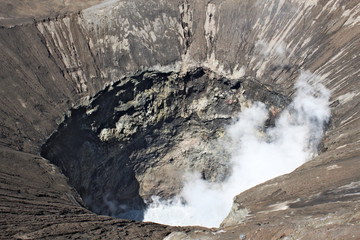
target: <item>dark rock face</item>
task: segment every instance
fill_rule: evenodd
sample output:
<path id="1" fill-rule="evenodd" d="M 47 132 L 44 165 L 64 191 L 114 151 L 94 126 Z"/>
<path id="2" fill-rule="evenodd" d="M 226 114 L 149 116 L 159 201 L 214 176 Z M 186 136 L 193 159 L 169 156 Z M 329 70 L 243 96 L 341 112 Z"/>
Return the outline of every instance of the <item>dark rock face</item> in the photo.
<path id="1" fill-rule="evenodd" d="M 142 220 L 141 213 L 145 206 L 144 201 L 150 201 L 152 195 L 168 198 L 178 193 L 182 187 L 182 175 L 186 170 L 195 169 L 202 173 L 204 179 L 211 181 L 222 181 L 230 174 L 226 154 L 222 148 L 216 145 L 216 140 L 223 132 L 226 124 L 241 111 L 241 106 L 245 106 L 252 101 L 263 101 L 271 108 L 281 110 L 286 104 L 286 98 L 266 88 L 252 79 L 243 78 L 236 81 L 217 76 L 211 72 L 206 72 L 201 68 L 182 76 L 175 73 L 164 73 L 146 72 L 134 77 L 123 78 L 100 92 L 86 103 L 74 108 L 56 132 L 43 147 L 41 154 L 61 169 L 92 211 L 101 214 Z M 274 117 L 269 112 L 269 124 Z"/>
<path id="2" fill-rule="evenodd" d="M 282 238 L 299 239 L 359 238 L 359 182 L 360 130 L 358 73 L 360 45 L 359 1 L 251 1 L 146 1 L 130 1 L 110 1 L 76 13 L 56 16 L 87 7 L 97 1 L 77 1 L 73 8 L 64 8 L 54 5 L 50 13 L 37 7 L 38 1 L 32 1 L 29 8 L 41 10 L 25 12 L 16 2 L 1 1 L 0 56 L 0 165 L 1 237 L 22 239 L 61 238 L 183 239 L 190 238 L 213 239 L 278 239 Z M 91 203 L 102 213 L 116 214 L 103 204 L 103 198 L 109 190 L 108 200 L 140 206 L 153 192 L 165 197 L 177 192 L 181 187 L 176 179 L 167 178 L 175 159 L 187 158 L 194 159 L 197 153 L 195 148 L 188 155 L 175 150 L 189 145 L 189 132 L 204 149 L 211 148 L 211 140 L 217 136 L 216 128 L 221 128 L 241 107 L 241 99 L 267 101 L 269 105 L 282 106 L 286 98 L 291 98 L 293 85 L 301 70 L 308 70 L 318 75 L 321 82 L 331 90 L 331 122 L 322 144 L 322 153 L 290 174 L 284 175 L 248 190 L 235 198 L 233 209 L 223 224 L 222 231 L 205 229 L 177 228 L 98 216 L 86 210 L 85 205 Z M 177 168 L 191 167 L 203 170 L 205 178 L 214 181 L 227 169 L 225 164 L 202 169 L 202 162 L 184 161 Z M 41 152 L 68 176 L 68 182 L 55 166 L 40 156 Z M 127 172 L 114 182 L 115 169 Z M 36 20 L 29 23 L 29 16 L 33 16 Z M 202 160 L 213 158 L 214 152 Z M 193 70 L 204 69 L 202 74 Z M 141 112 L 144 107 L 150 112 Z M 167 185 L 162 185 L 165 177 Z M 87 168 L 88 172 L 78 171 Z"/>

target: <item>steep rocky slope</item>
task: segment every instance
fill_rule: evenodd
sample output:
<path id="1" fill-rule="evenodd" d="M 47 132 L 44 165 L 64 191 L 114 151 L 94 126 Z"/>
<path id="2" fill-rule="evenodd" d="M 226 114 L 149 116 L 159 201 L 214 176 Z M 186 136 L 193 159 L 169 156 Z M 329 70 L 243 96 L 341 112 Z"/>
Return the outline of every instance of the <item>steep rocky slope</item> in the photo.
<path id="1" fill-rule="evenodd" d="M 25 1 L 15 0 L 1 0 L 0 19 L 0 25 L 10 27 L 23 24 L 30 23 L 37 20 L 45 18 L 61 16 L 74 12 L 79 11 L 87 7 L 104 2 L 101 0 L 73 0 L 71 1 L 67 0 L 59 1 L 53 0 L 45 2 L 40 0 Z"/>
<path id="2" fill-rule="evenodd" d="M 24 9 L 12 2 L 14 9 L 10 11 L 8 1 L 1 1 L 1 13 L 15 13 L 11 20 L 1 17 L 0 40 L 0 111 L 1 179 L 0 183 L 1 213 L 1 237 L 5 239 L 72 238 L 86 238 L 169 239 L 278 239 L 287 237 L 291 239 L 359 239 L 360 125 L 359 53 L 360 49 L 360 4 L 356 1 L 335 0 L 281 1 L 274 0 L 254 1 L 138 1 L 109 1 L 75 13 L 67 13 L 90 6 L 97 1 L 88 1 L 65 10 L 54 4 L 53 9 L 30 12 L 24 17 Z M 210 116 L 219 110 L 210 111 L 212 105 L 203 109 L 185 109 L 193 100 L 199 106 L 198 101 L 202 96 L 209 102 L 220 91 L 228 92 L 237 81 L 250 83 L 248 99 L 256 100 L 256 90 L 291 98 L 293 85 L 302 70 L 310 70 L 331 92 L 331 119 L 319 155 L 291 173 L 274 179 L 249 190 L 235 197 L 233 208 L 220 229 L 180 228 L 110 218 L 93 214 L 84 208 L 87 203 L 78 194 L 99 192 L 97 181 L 91 174 L 97 163 L 87 168 L 89 153 L 80 147 L 89 148 L 99 138 L 90 138 L 87 142 L 78 144 L 56 139 L 56 135 L 67 130 L 61 126 L 81 125 L 78 136 L 90 127 L 96 136 L 103 135 L 103 140 L 124 139 L 124 135 L 147 136 L 149 126 L 156 126 L 165 140 L 176 135 L 180 140 L 189 138 L 166 128 L 182 129 L 180 124 L 186 114 L 196 118 L 191 130 L 208 129 L 205 135 L 194 133 L 193 138 L 205 139 L 215 134 L 213 127 L 222 125 L 204 126 Z M 170 152 L 174 146 L 159 146 L 158 142 L 145 137 L 150 143 L 150 149 L 140 144 L 139 155 L 130 157 L 136 173 L 125 177 L 132 194 L 129 199 L 138 199 L 138 192 L 144 198 L 156 191 L 172 195 L 170 183 L 164 190 L 158 185 L 163 179 L 147 177 L 139 172 L 151 169 L 133 163 L 143 162 L 143 153 L 150 154 L 158 161 L 169 158 L 157 154 L 159 148 Z M 116 114 L 126 111 L 137 121 L 139 132 L 128 129 L 118 132 Z M 117 102 L 106 105 L 111 113 L 97 113 L 96 100 L 101 97 L 110 100 L 115 97 Z M 138 115 L 142 98 L 153 114 L 142 119 Z M 62 169 L 68 179 L 52 164 L 40 156 L 41 151 Z M 69 170 L 83 167 L 90 171 L 81 177 Z M 97 126 L 76 121 L 76 116 L 85 116 L 91 124 L 95 118 Z M 240 111 L 240 103 L 224 110 L 228 119 L 231 111 Z M 52 134 L 56 148 L 47 149 L 50 143 L 42 147 Z M 69 156 L 65 150 L 72 147 L 79 150 L 77 155 Z M 106 189 L 116 186 L 124 187 L 123 182 L 109 182 Z M 107 114 L 115 118 L 109 123 L 99 118 Z M 104 147 L 93 151 L 94 156 L 103 156 Z M 122 163 L 111 164 L 106 167 L 124 169 Z M 206 179 L 214 178 L 211 171 L 205 170 Z M 207 73 L 201 76 L 196 75 L 196 68 Z M 31 9 L 35 9 L 39 1 L 31 1 Z M 189 91 L 193 92 L 193 98 L 184 98 Z M 149 86 L 149 80 L 163 80 Z M 66 159 L 78 159 L 69 163 L 61 164 Z M 130 91 L 137 91 L 130 97 L 125 95 Z M 162 120 L 174 125 L 161 125 Z M 222 81 L 229 82 L 222 90 Z M 187 81 L 191 84 L 186 87 L 181 86 Z M 29 22 L 29 14 L 36 20 Z M 192 81 L 183 80 L 192 75 Z M 179 108 L 179 112 L 173 110 L 175 105 Z M 238 88 L 234 95 L 242 93 Z"/>

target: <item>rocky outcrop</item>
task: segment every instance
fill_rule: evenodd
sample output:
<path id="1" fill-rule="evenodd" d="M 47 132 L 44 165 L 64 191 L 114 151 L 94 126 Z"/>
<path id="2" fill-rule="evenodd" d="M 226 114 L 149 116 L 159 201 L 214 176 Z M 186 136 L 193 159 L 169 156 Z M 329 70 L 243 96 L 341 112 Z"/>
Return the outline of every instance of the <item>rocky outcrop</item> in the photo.
<path id="1" fill-rule="evenodd" d="M 11 24 L 3 22 L 0 31 L 0 77 L 0 142 L 1 148 L 0 189 L 2 224 L 1 238 L 35 239 L 72 237 L 77 238 L 97 238 L 210 239 L 278 239 L 283 238 L 296 239 L 359 238 L 359 155 L 360 150 L 359 103 L 360 98 L 358 82 L 360 5 L 357 1 L 278 1 L 274 0 L 258 1 L 151 1 L 108 1 L 80 12 L 57 17 L 47 12 L 33 14 L 36 20 L 30 23 L 17 16 Z M 99 191 L 99 195 L 94 194 L 89 198 L 101 205 L 100 196 L 112 183 L 101 189 L 98 184 L 105 178 L 94 177 L 93 172 L 115 174 L 111 169 L 128 169 L 132 174 L 123 176 L 130 190 L 129 199 L 140 202 L 155 191 L 175 193 L 181 186 L 169 184 L 163 190 L 159 185 L 166 177 L 172 156 L 182 156 L 176 149 L 194 145 L 185 134 L 184 122 L 192 122 L 190 129 L 199 131 L 193 136 L 207 148 L 211 142 L 202 141 L 217 134 L 213 127 L 223 125 L 216 119 L 226 119 L 241 108 L 242 91 L 231 92 L 231 88 L 240 79 L 244 88 L 249 84 L 249 90 L 244 99 L 255 99 L 257 95 L 254 89 L 270 89 L 270 93 L 291 98 L 293 85 L 301 70 L 311 70 L 331 92 L 331 119 L 319 155 L 290 174 L 279 177 L 246 191 L 235 198 L 232 210 L 220 229 L 210 230 L 206 229 L 174 228 L 152 224 L 118 220 L 93 214 L 84 208 L 85 193 L 90 190 Z M 105 159 L 103 144 L 119 148 L 113 155 L 121 154 L 122 148 L 138 138 L 137 152 L 128 152 L 123 162 L 111 162 L 110 154 Z M 97 160 L 87 172 L 78 177 L 72 169 L 86 168 L 90 158 Z M 41 151 L 67 174 L 68 180 L 47 160 L 39 156 Z M 78 137 L 68 143 L 56 137 L 61 135 L 68 139 L 75 128 Z M 118 99 L 97 109 L 99 98 Z M 205 179 L 216 180 L 217 175 L 208 169 L 204 169 Z M 124 193 L 112 191 L 111 200 L 120 201 Z M 152 170 L 136 163 L 157 163 Z M 144 103 L 150 112 L 137 115 Z M 198 77 L 193 70 L 202 68 L 206 74 Z M 172 137 L 179 140 L 172 145 L 164 144 Z M 232 97 L 240 104 L 233 105 L 226 101 Z M 218 100 L 223 111 L 220 115 L 214 98 Z M 159 141 L 147 137 L 150 130 Z M 151 171 L 163 173 L 151 179 Z M 165 148 L 169 155 L 157 154 Z M 155 161 L 144 161 L 145 154 Z M 73 148 L 75 155 L 63 149 Z M 111 117 L 110 123 L 104 120 L 105 115 Z M 163 171 L 158 166 L 167 161 Z M 186 80 L 192 73 L 195 77 L 190 81 Z M 125 92 L 126 83 L 132 86 Z M 46 147 L 41 146 L 51 137 Z M 68 181 L 75 187 L 76 191 L 69 186 Z M 99 207 L 102 213 L 109 210 Z M 1 10 L 10 5 L 2 4 Z M 129 162 L 130 168 L 122 167 Z M 68 11 L 55 10 L 62 14 Z M 85 151 L 90 148 L 95 152 Z"/>

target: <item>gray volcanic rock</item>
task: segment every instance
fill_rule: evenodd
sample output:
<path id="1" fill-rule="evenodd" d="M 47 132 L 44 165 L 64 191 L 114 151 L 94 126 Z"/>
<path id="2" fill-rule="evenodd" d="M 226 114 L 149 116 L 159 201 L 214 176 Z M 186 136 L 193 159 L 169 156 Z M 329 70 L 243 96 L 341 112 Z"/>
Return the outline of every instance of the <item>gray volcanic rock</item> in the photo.
<path id="1" fill-rule="evenodd" d="M 255 0 L 237 1 L 110 1 L 76 12 L 100 1 L 88 1 L 78 5 L 55 5 L 48 10 L 38 8 L 40 1 L 31 1 L 28 13 L 19 2 L 1 2 L 0 55 L 0 183 L 1 239 L 76 238 L 167 239 L 352 239 L 360 238 L 359 198 L 360 166 L 360 87 L 358 83 L 360 59 L 360 5 L 358 1 L 318 0 L 297 1 Z M 126 193 L 122 192 L 117 198 L 114 186 L 119 185 L 131 193 L 126 201 L 135 199 L 139 202 L 153 194 L 172 195 L 181 189 L 176 178 L 167 185 L 161 185 L 171 164 L 162 164 L 177 156 L 185 156 L 175 150 L 186 147 L 186 140 L 194 138 L 199 142 L 216 134 L 216 128 L 224 126 L 215 119 L 229 118 L 241 109 L 242 96 L 246 101 L 271 99 L 270 106 L 276 102 L 271 96 L 276 95 L 283 99 L 291 98 L 293 85 L 300 72 L 307 70 L 312 71 L 331 92 L 331 118 L 319 155 L 292 172 L 259 185 L 235 197 L 232 210 L 219 229 L 181 228 L 115 219 L 94 214 L 85 208 L 87 199 L 78 194 L 91 193 L 90 199 L 101 205 L 101 197 L 109 188 L 116 202 Z M 131 156 L 133 162 L 111 162 L 109 158 L 90 161 L 91 153 L 86 149 L 94 149 L 93 156 L 102 156 L 105 148 L 94 148 L 93 142 L 105 144 L 115 142 L 120 149 L 133 140 L 133 136 L 149 141 L 150 148 L 139 147 L 137 154 Z M 125 175 L 127 185 L 122 182 L 106 182 L 103 189 L 98 188 L 102 182 L 93 175 L 98 172 L 109 173 L 107 180 L 115 179 L 111 168 L 125 169 L 122 164 L 129 164 L 133 175 Z M 86 141 L 69 142 L 64 139 L 54 140 L 55 148 L 42 148 L 43 144 L 50 141 L 67 129 L 69 138 L 76 128 L 79 137 L 87 130 L 93 138 Z M 232 85 L 239 80 L 246 91 L 245 95 L 238 88 L 233 94 L 238 104 L 224 110 L 222 118 L 213 99 L 216 95 L 224 107 Z M 146 136 L 149 126 L 157 126 L 166 143 L 173 137 L 178 140 L 174 145 L 162 145 Z M 95 101 L 101 97 L 111 99 L 116 95 L 120 98 L 115 102 L 100 108 Z M 187 137 L 184 126 L 173 121 L 195 120 Z M 205 178 L 213 181 L 217 178 L 211 167 L 204 170 Z M 59 166 L 68 179 L 51 163 L 40 155 L 43 149 L 43 154 Z M 162 81 L 141 89 L 141 85 L 162 77 Z M 140 112 L 141 104 L 148 104 L 151 113 Z M 185 77 L 192 74 L 196 76 L 185 86 Z M 144 153 L 154 156 L 152 161 L 144 161 Z M 206 74 L 197 77 L 195 69 L 202 69 Z M 146 163 L 162 163 L 149 169 Z M 207 129 L 204 135 L 191 131 Z M 209 121 L 217 123 L 207 128 L 204 124 Z M 204 142 L 204 149 L 208 149 L 212 141 Z M 184 169 L 190 165 L 181 165 L 181 157 L 177 164 Z M 195 158 L 197 149 L 187 156 Z M 168 121 L 174 125 L 156 125 Z M 103 121 L 106 116 L 112 117 L 110 122 Z M 227 80 L 231 85 L 220 88 Z M 89 122 L 76 121 L 76 116 Z M 67 154 L 72 147 L 75 155 Z M 192 97 L 186 98 L 187 93 L 192 91 Z M 37 20 L 29 23 L 29 16 Z M 132 87 L 121 89 L 132 82 Z M 135 91 L 129 98 L 126 93 Z M 201 98 L 205 105 L 198 104 Z"/>
<path id="2" fill-rule="evenodd" d="M 1 0 L 0 19 L 0 25 L 9 27 L 17 25 L 25 24 L 33 22 L 35 20 L 40 20 L 44 18 L 52 17 L 56 17 L 60 15 L 64 15 L 69 14 L 100 3 L 104 1 L 100 0 L 66 0 L 62 1 L 52 0 L 46 2 L 39 0 L 26 1 L 26 2 L 19 0 Z"/>

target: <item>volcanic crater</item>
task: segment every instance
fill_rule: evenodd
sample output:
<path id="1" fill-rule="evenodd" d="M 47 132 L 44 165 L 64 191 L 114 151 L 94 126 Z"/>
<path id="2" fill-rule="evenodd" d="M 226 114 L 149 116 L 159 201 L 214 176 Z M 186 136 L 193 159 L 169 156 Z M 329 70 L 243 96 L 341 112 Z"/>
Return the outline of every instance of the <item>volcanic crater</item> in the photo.
<path id="1" fill-rule="evenodd" d="M 0 204 L 1 218 L 0 237 L 4 239 L 235 239 L 360 239 L 359 193 L 360 189 L 360 90 L 359 86 L 360 38 L 360 4 L 356 1 L 279 1 L 275 0 L 217 1 L 124 1 L 66 1 L 46 6 L 40 1 L 29 1 L 26 6 L 18 1 L 0 0 L 0 66 Z M 272 128 L 280 112 L 286 108 L 295 97 L 294 85 L 304 72 L 313 77 L 309 80 L 323 85 L 330 91 L 329 104 L 331 115 L 316 156 L 293 171 L 260 184 L 234 197 L 232 209 L 219 228 L 179 227 L 143 222 L 144 211 L 154 195 L 168 200 L 179 194 L 184 186 L 183 173 L 190 169 L 198 171 L 202 179 L 214 183 L 224 182 L 232 173 L 229 163 L 230 155 L 217 143 L 238 114 L 256 102 L 263 102 L 268 110 L 265 128 Z"/>

